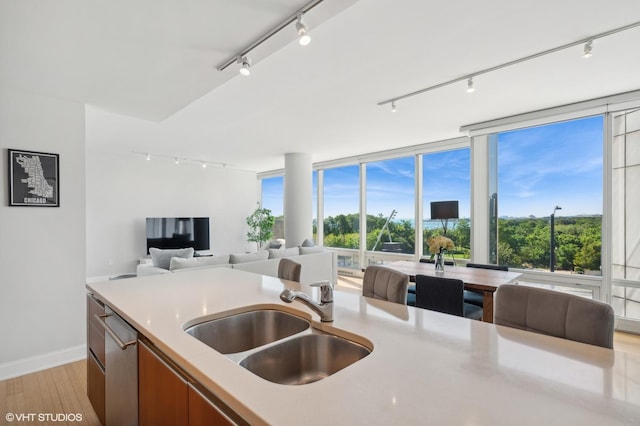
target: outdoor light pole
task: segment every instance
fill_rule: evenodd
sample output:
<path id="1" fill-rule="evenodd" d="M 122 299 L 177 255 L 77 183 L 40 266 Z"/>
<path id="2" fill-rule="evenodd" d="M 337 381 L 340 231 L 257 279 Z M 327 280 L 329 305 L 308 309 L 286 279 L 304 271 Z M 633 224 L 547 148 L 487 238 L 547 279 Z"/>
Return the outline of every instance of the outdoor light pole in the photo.
<path id="1" fill-rule="evenodd" d="M 550 272 L 554 272 L 555 268 L 555 232 L 554 228 L 555 216 L 556 211 L 561 209 L 560 205 L 555 207 L 550 217 Z"/>

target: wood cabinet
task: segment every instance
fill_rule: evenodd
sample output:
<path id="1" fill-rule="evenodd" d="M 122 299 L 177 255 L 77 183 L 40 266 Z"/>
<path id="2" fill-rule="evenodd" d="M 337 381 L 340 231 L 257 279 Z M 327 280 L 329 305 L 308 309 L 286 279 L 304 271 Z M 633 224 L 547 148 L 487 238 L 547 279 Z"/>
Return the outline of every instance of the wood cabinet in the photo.
<path id="1" fill-rule="evenodd" d="M 163 360 L 157 355 L 143 342 L 139 342 L 138 351 L 138 359 L 139 391 L 138 395 L 139 409 L 139 420 L 141 426 L 150 425 L 170 424 L 172 425 L 185 424 L 188 417 L 188 386 L 186 381 L 181 377 Z"/>
<path id="2" fill-rule="evenodd" d="M 141 426 L 167 424 L 176 425 L 180 424 L 192 426 L 203 425 L 234 425 L 242 422 L 236 422 L 232 420 L 209 398 L 204 396 L 189 379 L 160 352 L 143 341 L 139 341 L 138 349 L 139 401 L 139 422 Z"/>
<path id="3" fill-rule="evenodd" d="M 190 384 L 188 389 L 189 393 L 189 426 L 232 425 L 237 424 L 234 422 L 206 397 Z"/>
<path id="4" fill-rule="evenodd" d="M 105 335 L 104 328 L 99 325 L 95 315 L 101 315 L 105 313 L 104 305 L 90 295 L 87 295 L 87 394 L 97 416 L 101 423 L 105 426 Z"/>

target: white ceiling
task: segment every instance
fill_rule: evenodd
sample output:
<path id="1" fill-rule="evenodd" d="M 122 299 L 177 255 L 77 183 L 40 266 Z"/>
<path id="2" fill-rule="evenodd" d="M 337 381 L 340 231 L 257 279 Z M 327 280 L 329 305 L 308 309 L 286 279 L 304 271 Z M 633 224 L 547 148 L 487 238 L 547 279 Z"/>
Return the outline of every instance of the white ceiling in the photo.
<path id="1" fill-rule="evenodd" d="M 462 125 L 613 94 L 640 89 L 640 27 L 594 41 L 593 58 L 582 59 L 582 45 L 474 78 L 477 92 L 468 95 L 463 82 L 397 102 L 397 114 L 378 102 L 639 21 L 639 0 L 519 0 L 498 0 L 446 2 L 429 0 L 325 0 L 305 17 L 311 28 L 312 44 L 303 48 L 296 43 L 293 24 L 252 52 L 252 76 L 240 77 L 234 64 L 222 73 L 215 68 L 304 4 L 306 0 L 204 0 L 18 1 L 0 0 L 0 84 L 87 104 L 87 149 L 127 153 L 142 153 L 222 163 L 232 167 L 260 171 L 282 168 L 286 152 L 307 152 L 317 162 L 457 137 Z"/>

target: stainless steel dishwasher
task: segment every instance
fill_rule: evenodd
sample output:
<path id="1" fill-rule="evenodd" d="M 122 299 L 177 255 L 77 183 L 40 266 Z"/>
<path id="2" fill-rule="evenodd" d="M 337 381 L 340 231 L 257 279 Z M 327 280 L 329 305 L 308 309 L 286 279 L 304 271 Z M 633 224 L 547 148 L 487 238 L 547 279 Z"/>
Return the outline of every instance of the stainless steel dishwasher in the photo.
<path id="1" fill-rule="evenodd" d="M 106 305 L 104 315 L 98 316 L 106 332 L 105 338 L 105 356 L 106 360 L 105 371 L 105 420 L 107 425 L 125 426 L 138 424 L 138 407 L 137 334 L 136 330 L 114 312 Z"/>

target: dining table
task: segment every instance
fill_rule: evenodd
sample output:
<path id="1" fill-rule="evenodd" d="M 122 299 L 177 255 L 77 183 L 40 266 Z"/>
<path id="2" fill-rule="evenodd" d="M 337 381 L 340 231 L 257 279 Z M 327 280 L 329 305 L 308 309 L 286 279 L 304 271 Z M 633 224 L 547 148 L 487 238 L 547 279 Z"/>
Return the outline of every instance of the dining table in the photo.
<path id="1" fill-rule="evenodd" d="M 436 272 L 434 264 L 411 261 L 394 261 L 396 262 L 384 263 L 385 267 L 407 274 L 413 282 L 416 275 L 423 275 L 463 280 L 465 290 L 469 290 L 481 293 L 483 296 L 483 312 L 482 321 L 491 323 L 493 322 L 494 300 L 494 294 L 500 285 L 516 283 L 522 274 L 517 272 L 455 266 L 445 266 L 444 272 Z"/>

